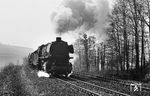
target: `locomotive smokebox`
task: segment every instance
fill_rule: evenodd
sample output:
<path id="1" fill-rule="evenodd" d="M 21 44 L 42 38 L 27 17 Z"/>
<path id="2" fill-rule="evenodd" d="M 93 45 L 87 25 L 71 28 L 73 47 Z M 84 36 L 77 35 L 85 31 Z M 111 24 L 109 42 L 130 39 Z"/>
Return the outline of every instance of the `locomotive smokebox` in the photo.
<path id="1" fill-rule="evenodd" d="M 56 41 L 61 41 L 61 37 L 56 37 Z"/>

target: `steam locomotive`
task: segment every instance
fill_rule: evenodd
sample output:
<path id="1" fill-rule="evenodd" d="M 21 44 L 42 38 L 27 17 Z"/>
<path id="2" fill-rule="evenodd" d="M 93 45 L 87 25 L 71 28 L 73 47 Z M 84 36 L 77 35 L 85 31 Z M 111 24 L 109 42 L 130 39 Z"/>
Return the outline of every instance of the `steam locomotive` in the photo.
<path id="1" fill-rule="evenodd" d="M 74 50 L 73 45 L 68 45 L 68 43 L 62 40 L 61 41 L 61 37 L 56 37 L 56 41 L 52 42 L 53 43 L 48 43 L 44 45 L 39 46 L 37 50 L 36 50 L 28 56 L 29 64 L 32 68 L 40 70 L 43 70 L 53 75 L 65 75 L 66 77 L 71 73 L 72 69 L 72 64 L 68 61 L 74 57 L 72 57 L 69 56 L 69 53 L 74 53 Z"/>

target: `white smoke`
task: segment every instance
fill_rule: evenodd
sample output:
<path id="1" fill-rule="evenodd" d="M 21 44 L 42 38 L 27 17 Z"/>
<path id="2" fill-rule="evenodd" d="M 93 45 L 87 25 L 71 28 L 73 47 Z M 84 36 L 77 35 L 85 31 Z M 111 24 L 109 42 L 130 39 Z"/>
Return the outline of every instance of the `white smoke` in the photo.
<path id="1" fill-rule="evenodd" d="M 44 71 L 38 71 L 37 74 L 38 77 L 45 77 L 49 78 L 51 76 L 49 74 Z"/>
<path id="2" fill-rule="evenodd" d="M 85 33 L 89 35 L 94 35 L 99 39 L 104 39 L 107 37 L 105 33 L 105 29 L 109 26 L 108 20 L 108 16 L 110 13 L 112 8 L 110 6 L 111 1 L 110 3 L 108 0 L 65 0 L 61 3 L 63 4 L 54 12 L 53 13 L 51 19 L 52 21 L 55 25 L 56 33 L 57 33 L 62 36 L 64 33 L 68 34 L 77 34 L 77 35 Z M 75 38 L 79 37 L 75 35 Z"/>
<path id="3" fill-rule="evenodd" d="M 69 54 L 71 58 L 72 57 L 74 58 L 70 59 L 70 61 L 73 65 L 77 59 L 78 58 L 79 58 L 77 54 Z"/>

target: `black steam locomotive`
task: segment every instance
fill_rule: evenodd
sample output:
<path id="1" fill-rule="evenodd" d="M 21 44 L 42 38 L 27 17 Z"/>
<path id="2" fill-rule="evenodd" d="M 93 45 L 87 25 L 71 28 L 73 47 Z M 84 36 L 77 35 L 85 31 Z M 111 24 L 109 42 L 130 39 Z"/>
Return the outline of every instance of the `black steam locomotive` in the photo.
<path id="1" fill-rule="evenodd" d="M 61 40 L 61 37 L 57 37 L 56 39 L 57 40 L 51 43 L 48 43 L 44 45 L 42 45 L 36 50 L 28 56 L 29 64 L 33 68 L 40 70 L 43 70 L 53 75 L 63 75 L 68 76 L 68 74 L 70 74 L 72 70 L 72 64 L 68 61 L 73 58 L 69 56 L 69 53 L 74 53 L 73 45 L 68 45 L 68 43 L 64 41 Z"/>

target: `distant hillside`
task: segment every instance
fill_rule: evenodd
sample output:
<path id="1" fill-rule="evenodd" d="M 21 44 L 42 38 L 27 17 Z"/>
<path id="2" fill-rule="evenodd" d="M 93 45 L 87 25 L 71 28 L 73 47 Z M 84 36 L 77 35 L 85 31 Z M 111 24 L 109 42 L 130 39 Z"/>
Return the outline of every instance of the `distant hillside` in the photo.
<path id="1" fill-rule="evenodd" d="M 29 54 L 27 53 L 34 51 L 30 48 L 27 48 L 18 46 L 8 45 L 0 44 L 0 56 L 24 56 Z"/>
<path id="2" fill-rule="evenodd" d="M 31 48 L 27 48 L 23 47 L 10 45 L 0 44 L 0 67 L 4 66 L 5 65 L 6 65 L 11 62 L 12 63 L 16 63 L 14 64 L 18 63 L 18 64 L 22 63 L 22 59 L 26 56 L 28 56 L 29 53 L 33 51 Z"/>

